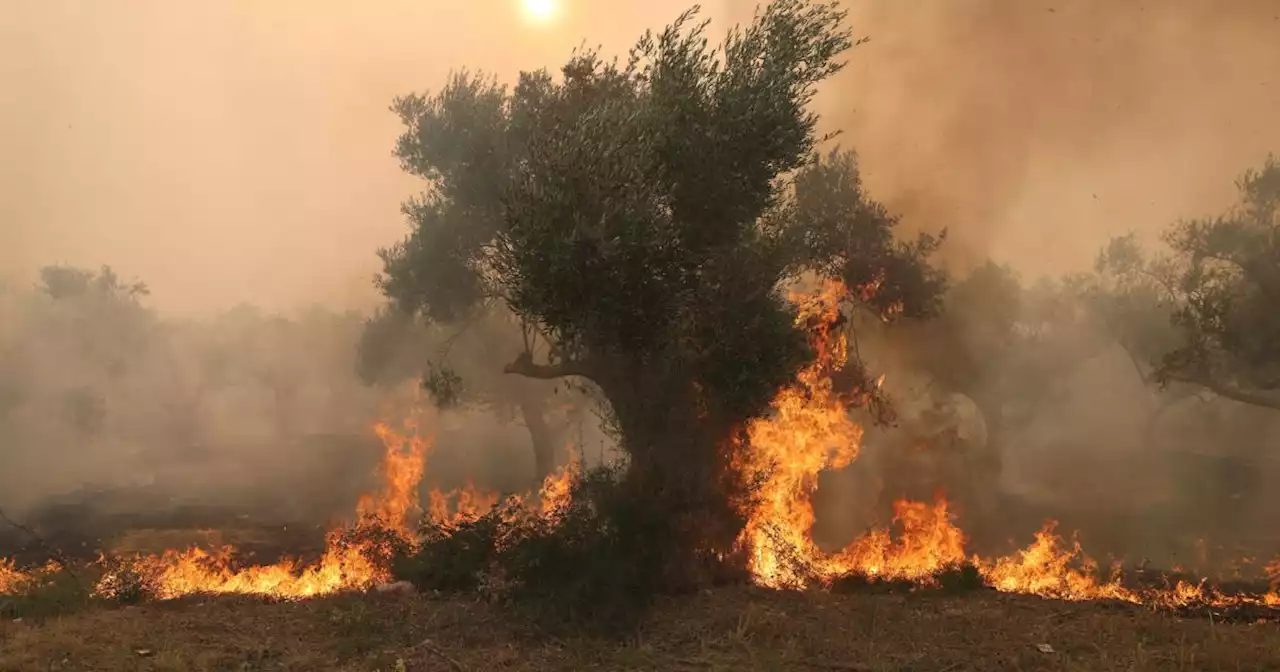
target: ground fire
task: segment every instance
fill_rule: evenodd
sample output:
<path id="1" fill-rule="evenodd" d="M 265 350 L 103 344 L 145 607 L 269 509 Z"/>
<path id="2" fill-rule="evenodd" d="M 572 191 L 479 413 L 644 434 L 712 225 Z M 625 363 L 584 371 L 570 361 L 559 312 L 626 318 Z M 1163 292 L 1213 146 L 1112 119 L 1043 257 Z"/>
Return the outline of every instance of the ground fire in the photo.
<path id="1" fill-rule="evenodd" d="M 1251 605 L 1280 608 L 1280 591 L 1230 595 L 1203 583 L 1176 581 L 1157 587 L 1126 584 L 1118 567 L 1108 574 L 1075 543 L 1056 535 L 1054 522 L 1047 522 L 1028 547 L 1005 557 L 985 558 L 968 555 L 965 537 L 944 495 L 932 502 L 897 501 L 892 528 L 869 531 L 833 553 L 821 550 L 810 535 L 816 518 L 812 501 L 821 471 L 845 467 L 857 459 L 863 430 L 850 416 L 851 397 L 833 386 L 832 375 L 844 366 L 850 350 L 840 311 L 849 290 L 829 281 L 812 294 L 792 297 L 801 308 L 798 318 L 814 332 L 815 360 L 799 374 L 797 384 L 781 391 L 774 400 L 772 415 L 751 425 L 734 467 L 763 481 L 761 495 L 746 513 L 747 523 L 741 539 L 755 583 L 772 588 L 823 588 L 849 576 L 930 586 L 945 572 L 967 568 L 994 590 L 1068 600 L 1113 600 L 1162 607 Z M 402 543 L 415 544 L 414 522 L 420 515 L 438 524 L 455 525 L 481 517 L 499 505 L 500 495 L 470 485 L 452 492 L 431 491 L 424 507 L 417 494 L 433 444 L 428 429 L 408 420 L 400 431 L 381 423 L 373 429 L 384 445 L 381 490 L 359 500 L 354 522 L 330 530 L 323 555 L 313 563 L 288 560 L 269 565 L 238 567 L 234 548 L 176 550 L 101 561 L 106 569 L 95 589 L 100 596 L 122 590 L 129 577 L 146 577 L 156 599 L 169 599 L 196 594 L 255 594 L 290 600 L 363 589 L 391 580 L 386 533 Z M 511 515 L 553 517 L 567 502 L 578 465 L 573 462 L 544 481 L 536 499 L 515 497 Z M 0 560 L 0 593 L 15 593 L 61 569 L 56 562 L 30 571 Z M 1271 576 L 1280 578 L 1280 560 L 1268 566 Z M 359 534 L 378 529 L 384 536 Z"/>
<path id="2" fill-rule="evenodd" d="M 841 329 L 815 329 L 817 358 L 799 376 L 798 384 L 778 393 L 772 416 L 749 427 L 749 445 L 740 454 L 739 468 L 764 476 L 764 494 L 749 512 L 743 542 L 749 553 L 751 571 L 756 581 L 769 587 L 800 588 L 815 582 L 827 585 L 850 574 L 886 580 L 908 580 L 927 585 L 943 571 L 969 566 L 976 569 L 985 583 L 998 590 L 1069 600 L 1116 600 L 1176 608 L 1191 604 L 1229 605 L 1238 604 L 1280 606 L 1280 595 L 1275 588 L 1265 594 L 1226 595 L 1207 585 L 1178 581 L 1166 588 L 1137 588 L 1124 586 L 1119 570 L 1103 577 L 1096 561 L 1084 554 L 1078 543 L 1067 542 L 1055 533 L 1056 523 L 1048 520 L 1031 545 L 1011 555 L 992 559 L 967 556 L 964 536 L 943 496 L 931 504 L 901 500 L 895 504 L 894 529 L 873 530 L 834 553 L 823 553 L 810 535 L 816 517 L 812 503 L 820 471 L 845 467 L 857 457 L 862 430 L 849 416 L 848 403 L 833 387 L 830 374 L 843 368 L 849 352 L 847 336 Z M 815 319 L 835 326 L 840 320 L 840 307 L 849 291 L 838 283 L 828 282 L 812 295 L 793 297 L 802 308 L 798 320 L 812 324 Z M 1272 563 L 1270 574 L 1275 577 L 1278 563 Z"/>
<path id="3" fill-rule="evenodd" d="M 123 577 L 142 577 L 158 599 L 169 599 L 195 594 L 258 594 L 284 599 L 313 597 L 343 591 L 362 590 L 390 580 L 388 537 L 359 534 L 370 529 L 382 532 L 410 545 L 414 543 L 414 517 L 422 513 L 435 523 L 455 524 L 484 515 L 499 502 L 498 494 L 483 492 L 472 486 L 453 492 L 431 491 L 425 512 L 419 503 L 418 490 L 432 441 L 421 434 L 416 422 L 409 421 L 400 432 L 383 423 L 373 429 L 385 445 L 381 491 L 361 498 L 357 506 L 357 519 L 353 524 L 336 527 L 328 533 L 324 555 L 310 565 L 289 559 L 271 565 L 236 568 L 235 548 L 171 550 L 160 554 L 116 559 L 98 582 L 95 593 L 108 597 L 130 582 Z M 568 484 L 577 466 L 572 463 L 544 481 L 537 504 L 517 499 L 515 510 L 527 515 L 551 515 L 568 500 Z M 8 565 L 0 565 L 0 589 L 17 586 L 31 578 Z"/>

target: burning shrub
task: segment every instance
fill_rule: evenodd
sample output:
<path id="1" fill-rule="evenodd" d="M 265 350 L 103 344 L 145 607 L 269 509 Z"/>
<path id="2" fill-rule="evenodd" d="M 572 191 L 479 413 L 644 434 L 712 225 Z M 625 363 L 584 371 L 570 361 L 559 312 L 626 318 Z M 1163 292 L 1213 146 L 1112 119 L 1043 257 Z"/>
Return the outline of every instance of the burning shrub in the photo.
<path id="1" fill-rule="evenodd" d="M 94 592 L 95 596 L 121 604 L 132 605 L 157 596 L 157 578 L 152 572 L 148 572 L 142 563 L 136 563 L 126 559 L 116 558 L 105 561 L 105 571 L 96 586 Z"/>
<path id="2" fill-rule="evenodd" d="M 457 522 L 449 521 L 428 521 L 422 526 L 420 542 L 415 552 L 402 555 L 391 564 L 394 578 L 408 581 L 421 590 L 431 590 L 449 593 L 472 592 L 480 588 L 491 571 L 499 551 L 501 538 L 510 526 L 513 503 L 509 501 L 478 517 Z"/>
<path id="3" fill-rule="evenodd" d="M 603 467 L 572 476 L 569 495 L 549 503 L 544 492 L 543 510 L 535 512 L 514 497 L 483 515 L 459 521 L 427 522 L 422 531 L 422 540 L 416 551 L 395 561 L 393 575 L 422 589 L 451 593 L 484 593 L 521 611 L 547 628 L 566 625 L 589 628 L 603 634 L 626 632 L 639 620 L 655 595 L 670 589 L 671 564 L 685 558 L 683 537 L 671 524 L 674 512 L 659 505 L 664 501 L 636 490 L 619 467 Z M 719 558 L 707 558 L 708 564 L 719 563 Z"/>
<path id="4" fill-rule="evenodd" d="M 383 522 L 381 518 L 374 516 L 367 516 L 351 527 L 339 528 L 329 535 L 328 542 L 330 549 L 340 553 L 346 551 L 357 553 L 373 567 L 386 568 L 412 552 L 413 544 L 392 525 Z"/>

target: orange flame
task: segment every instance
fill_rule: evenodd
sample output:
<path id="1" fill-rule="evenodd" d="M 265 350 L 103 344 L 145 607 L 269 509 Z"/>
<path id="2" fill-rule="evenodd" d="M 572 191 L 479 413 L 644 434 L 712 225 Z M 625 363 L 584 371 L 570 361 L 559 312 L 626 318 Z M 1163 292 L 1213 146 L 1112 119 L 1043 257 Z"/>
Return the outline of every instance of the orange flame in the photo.
<path id="1" fill-rule="evenodd" d="M 854 573 L 882 579 L 928 581 L 939 572 L 959 566 L 965 562 L 964 535 L 954 524 L 945 499 L 941 498 L 932 506 L 918 502 L 896 501 L 894 522 L 901 527 L 901 534 L 895 540 L 888 530 L 875 530 L 858 539 L 827 560 L 823 569 L 823 576 L 828 579 Z"/>
<path id="2" fill-rule="evenodd" d="M 1209 587 L 1180 582 L 1169 588 L 1129 589 L 1122 584 L 1118 569 L 1101 578 L 1096 561 L 1084 554 L 1077 543 L 1067 544 L 1054 533 L 1055 523 L 1047 523 L 1030 546 L 1007 557 L 990 560 L 965 557 L 965 538 L 942 497 L 933 505 L 904 501 L 895 503 L 896 536 L 889 530 L 873 530 L 834 554 L 820 551 L 810 533 L 816 518 L 811 501 L 821 470 L 842 468 L 857 458 L 862 431 L 849 415 L 848 404 L 833 388 L 830 376 L 846 364 L 848 352 L 847 336 L 837 328 L 840 302 L 850 294 L 842 284 L 827 281 L 815 294 L 790 297 L 800 307 L 798 322 L 814 327 L 816 360 L 799 374 L 797 383 L 776 395 L 771 416 L 749 425 L 747 444 L 739 449 L 734 465 L 747 477 L 762 483 L 761 496 L 751 503 L 741 541 L 748 553 L 749 567 L 756 582 L 769 587 L 803 587 L 814 582 L 824 586 L 847 574 L 930 583 L 941 571 L 972 563 L 987 584 L 998 590 L 1069 600 L 1105 599 L 1174 607 L 1201 604 L 1222 606 L 1245 604 L 1280 606 L 1280 558 L 1267 567 L 1273 583 L 1266 595 L 1226 595 Z"/>
<path id="3" fill-rule="evenodd" d="M 1030 546 L 1012 555 L 980 564 L 984 578 L 999 591 L 1025 593 L 1066 600 L 1113 599 L 1134 602 L 1141 601 L 1135 593 L 1121 586 L 1118 573 L 1114 573 L 1108 581 L 1101 581 L 1096 578 L 1098 565 L 1093 559 L 1084 554 L 1078 542 L 1073 541 L 1069 547 L 1065 547 L 1062 539 L 1053 533 L 1057 523 L 1049 520 L 1035 536 L 1035 540 Z"/>
<path id="4" fill-rule="evenodd" d="M 410 433 L 401 434 L 380 423 L 373 428 L 384 444 L 383 486 L 379 494 L 362 496 L 357 506 L 359 521 L 355 526 L 334 528 L 326 538 L 326 553 L 314 564 L 305 565 L 291 559 L 272 565 L 233 569 L 234 549 L 227 546 L 212 553 L 198 548 L 130 558 L 121 568 L 106 572 L 94 591 L 100 595 L 111 595 L 126 586 L 130 575 L 142 578 L 160 600 L 195 594 L 259 594 L 285 599 L 305 598 L 342 591 L 366 589 L 391 578 L 385 561 L 391 552 L 390 540 L 375 535 L 352 534 L 375 526 L 390 532 L 410 547 L 417 542 L 409 524 L 419 510 L 418 489 L 431 443 L 418 435 L 416 425 L 409 423 Z M 500 497 L 469 484 L 463 489 L 448 493 L 432 490 L 425 515 L 434 523 L 454 526 L 483 517 L 497 505 Z M 578 465 L 574 462 L 542 483 L 540 510 L 522 507 L 525 515 L 552 515 L 568 502 L 569 489 Z"/>
<path id="5" fill-rule="evenodd" d="M 735 467 L 742 473 L 763 483 L 758 500 L 748 515 L 742 539 L 747 549 L 750 569 L 760 584 L 773 587 L 798 587 L 806 581 L 792 559 L 811 565 L 821 554 L 809 533 L 816 517 L 810 500 L 817 487 L 817 475 L 825 469 L 839 469 L 851 463 L 857 456 L 863 431 L 848 415 L 845 403 L 833 388 L 829 373 L 845 364 L 849 348 L 844 333 L 825 331 L 814 342 L 817 358 L 799 374 L 797 384 L 782 390 L 773 401 L 774 414 L 748 426 L 748 445 L 738 452 Z M 811 298 L 793 294 L 790 298 L 801 306 L 796 323 L 816 322 L 833 326 L 839 315 L 839 304 L 848 292 L 842 283 L 828 282 Z"/>
<path id="6" fill-rule="evenodd" d="M 571 500 L 573 482 L 582 470 L 578 460 L 577 454 L 570 445 L 569 449 L 570 461 L 557 473 L 552 473 L 545 478 L 539 490 L 539 514 L 544 518 L 553 519 L 568 506 Z"/>
<path id="7" fill-rule="evenodd" d="M 96 586 L 95 594 L 110 595 L 128 587 L 130 575 L 140 578 L 162 600 L 193 594 L 259 594 L 288 599 L 304 598 L 346 590 L 367 588 L 388 578 L 388 569 L 378 560 L 388 554 L 387 540 L 375 538 L 349 540 L 345 534 L 359 530 L 358 526 L 337 528 L 327 535 L 325 554 L 315 564 L 305 565 L 296 560 L 287 559 L 273 565 L 233 569 L 234 548 L 226 547 L 211 552 L 198 548 L 132 557 L 119 568 L 106 572 Z M 411 539 L 408 519 L 418 507 L 417 486 L 421 479 L 429 443 L 418 435 L 416 424 L 409 422 L 410 435 L 401 435 L 380 422 L 373 429 L 384 443 L 383 486 L 380 494 L 363 496 L 356 507 L 361 524 L 376 524 L 407 541 Z"/>
<path id="8" fill-rule="evenodd" d="M 0 594 L 10 594 L 19 592 L 23 587 L 29 583 L 31 579 L 31 575 L 18 569 L 12 561 L 0 559 Z"/>
<path id="9" fill-rule="evenodd" d="M 376 518 L 390 529 L 406 537 L 410 535 L 409 516 L 419 508 L 418 487 L 424 472 L 426 455 L 429 449 L 428 443 L 417 434 L 416 422 L 407 423 L 412 434 L 408 436 L 397 433 L 384 423 L 376 423 L 373 430 L 383 442 L 385 449 L 382 471 L 384 483 L 384 489 L 380 496 L 364 495 L 357 504 L 357 515 L 363 519 Z"/>

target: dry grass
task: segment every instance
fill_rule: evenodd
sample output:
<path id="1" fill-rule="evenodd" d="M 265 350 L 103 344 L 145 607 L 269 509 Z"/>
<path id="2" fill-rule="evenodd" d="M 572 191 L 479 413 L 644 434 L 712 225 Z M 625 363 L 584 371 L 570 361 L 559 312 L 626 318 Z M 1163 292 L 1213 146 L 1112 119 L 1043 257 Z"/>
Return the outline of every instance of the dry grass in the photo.
<path id="1" fill-rule="evenodd" d="M 268 670 L 585 670 L 802 670 L 811 671 L 1116 670 L 1280 670 L 1280 625 L 1217 622 L 1209 618 L 1181 618 L 1118 605 L 1062 603 L 983 592 L 956 596 L 788 594 L 748 589 L 730 589 L 663 602 L 640 633 L 624 643 L 544 636 L 531 624 L 513 621 L 486 604 L 408 595 L 351 595 L 297 603 L 274 603 L 242 599 L 205 599 L 118 609 L 98 608 L 40 622 L 0 623 L 0 671 L 24 672 L 39 670 L 253 671 Z"/>

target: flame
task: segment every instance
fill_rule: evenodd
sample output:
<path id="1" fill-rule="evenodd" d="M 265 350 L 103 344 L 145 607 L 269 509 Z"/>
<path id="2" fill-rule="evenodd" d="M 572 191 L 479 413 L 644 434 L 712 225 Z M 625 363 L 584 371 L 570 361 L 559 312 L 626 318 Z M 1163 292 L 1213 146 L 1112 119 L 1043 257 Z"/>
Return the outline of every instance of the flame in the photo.
<path id="1" fill-rule="evenodd" d="M 1049 520 L 1035 536 L 1035 541 L 1028 547 L 1012 555 L 987 562 L 980 562 L 983 575 L 988 583 L 1000 591 L 1026 593 L 1066 600 L 1107 599 L 1140 602 L 1138 595 L 1120 585 L 1120 577 L 1114 572 L 1109 580 L 1101 581 L 1096 578 L 1098 563 L 1084 554 L 1078 542 L 1073 540 L 1069 547 L 1054 532 L 1057 522 Z"/>
<path id="2" fill-rule="evenodd" d="M 157 599 L 170 599 L 195 594 L 257 594 L 294 599 L 328 594 L 342 590 L 366 587 L 385 578 L 384 570 L 376 565 L 363 548 L 337 545 L 331 535 L 327 550 L 319 561 L 309 566 L 301 566 L 297 561 L 289 560 L 266 566 L 253 566 L 238 570 L 232 570 L 234 551 L 229 546 L 212 553 L 198 548 L 137 557 L 127 561 L 125 569 L 106 572 L 94 591 L 100 595 L 110 595 L 129 588 L 128 576 L 145 577 L 146 584 Z"/>
<path id="3" fill-rule="evenodd" d="M 357 515 L 363 519 L 376 518 L 390 529 L 406 537 L 410 535 L 409 516 L 419 509 L 418 487 L 423 475 L 429 444 L 417 432 L 416 421 L 408 421 L 406 425 L 411 434 L 406 436 L 396 432 L 384 423 L 376 423 L 373 430 L 385 445 L 384 460 L 381 468 L 384 481 L 383 491 L 377 495 L 364 495 L 357 504 Z"/>
<path id="4" fill-rule="evenodd" d="M 410 518 L 418 508 L 417 486 L 423 475 L 424 461 L 430 447 L 429 441 L 418 434 L 417 422 L 408 421 L 403 435 L 382 422 L 373 428 L 385 447 L 382 466 L 383 485 L 380 493 L 363 496 L 357 504 L 358 523 L 331 530 L 326 538 L 326 551 L 316 563 L 305 565 L 294 559 L 286 559 L 276 564 L 235 569 L 235 549 L 229 546 L 210 551 L 195 547 L 184 550 L 171 550 L 158 555 L 140 555 L 125 559 L 121 566 L 105 572 L 94 590 L 97 595 L 113 595 L 142 580 L 158 599 L 170 599 L 193 594 L 260 594 L 286 599 L 303 598 L 368 587 L 389 579 L 389 572 L 383 559 L 389 556 L 392 540 L 378 535 L 360 535 L 362 531 L 380 528 L 408 543 L 411 539 Z"/>
<path id="5" fill-rule="evenodd" d="M 848 292 L 842 283 L 826 282 L 814 296 L 791 295 L 791 300 L 800 306 L 796 324 L 817 323 L 819 328 L 812 344 L 818 357 L 798 374 L 798 383 L 782 390 L 773 401 L 773 416 L 752 423 L 747 430 L 747 445 L 738 451 L 734 466 L 748 477 L 763 484 L 748 516 L 742 539 L 748 552 L 749 567 L 759 584 L 772 587 L 797 587 L 805 583 L 803 572 L 792 560 L 811 565 L 821 554 L 809 533 L 816 517 L 810 500 L 817 487 L 818 474 L 825 469 L 839 469 L 851 463 L 857 456 L 863 430 L 848 415 L 846 403 L 833 388 L 830 374 L 847 362 L 848 346 L 846 335 L 830 328 L 838 320 L 840 302 Z"/>
<path id="6" fill-rule="evenodd" d="M 569 505 L 572 495 L 572 487 L 576 478 L 581 472 L 581 466 L 578 461 L 578 454 L 570 445 L 568 450 L 570 458 L 567 464 L 557 473 L 549 474 L 542 483 L 539 492 L 539 515 L 548 519 L 554 519 Z"/>
<path id="7" fill-rule="evenodd" d="M 823 574 L 826 579 L 857 573 L 874 578 L 928 582 L 940 572 L 962 565 L 966 560 L 964 549 L 965 537 L 954 523 L 945 498 L 939 497 L 934 505 L 903 500 L 895 503 L 894 523 L 902 528 L 896 540 L 889 530 L 874 530 L 857 539 L 824 563 Z"/>
<path id="8" fill-rule="evenodd" d="M 491 511 L 501 499 L 497 493 L 480 491 L 473 483 L 468 482 L 464 488 L 446 493 L 434 488 L 429 494 L 428 519 L 433 523 L 446 526 L 456 526 L 479 519 Z"/>
<path id="9" fill-rule="evenodd" d="M 327 535 L 325 555 L 309 566 L 289 558 L 273 565 L 234 569 L 234 549 L 227 546 L 212 552 L 197 548 L 126 559 L 121 567 L 105 572 L 94 591 L 100 595 L 116 594 L 140 578 L 158 599 L 171 599 L 194 594 L 260 594 L 282 599 L 297 599 L 371 587 L 390 579 L 388 560 L 397 541 L 411 547 L 417 542 L 410 523 L 420 511 L 418 488 L 432 443 L 420 435 L 415 422 L 407 422 L 404 434 L 381 422 L 373 428 L 385 446 L 382 468 L 383 486 L 378 493 L 363 496 L 357 504 L 357 523 L 336 528 Z M 453 527 L 480 518 L 498 506 L 499 494 L 483 491 L 470 484 L 454 492 L 430 491 L 425 515 L 433 523 Z M 552 516 L 568 502 L 572 480 L 579 467 L 575 461 L 543 481 L 539 509 L 524 505 L 522 498 L 513 498 L 521 515 Z M 378 531 L 385 534 L 363 534 Z"/>
<path id="10" fill-rule="evenodd" d="M 1118 566 L 1105 575 L 1074 539 L 1068 542 L 1056 533 L 1056 523 L 1048 521 L 1027 547 L 1007 556 L 990 559 L 966 556 L 966 540 L 944 496 L 931 503 L 898 501 L 890 528 L 870 531 L 833 554 L 821 551 L 810 535 L 816 518 L 812 501 L 822 470 L 844 468 L 857 458 L 863 430 L 849 415 L 851 399 L 831 381 L 848 362 L 849 343 L 840 325 L 840 304 L 852 294 L 841 283 L 826 282 L 814 294 L 791 296 L 799 308 L 797 321 L 810 329 L 816 359 L 798 374 L 796 383 L 775 395 L 772 415 L 750 424 L 733 463 L 743 476 L 761 485 L 757 496 L 744 506 L 746 521 L 741 540 L 754 581 L 775 589 L 826 586 L 849 575 L 930 584 L 943 572 L 969 564 L 992 589 L 1065 600 L 1112 600 L 1163 607 L 1255 605 L 1280 608 L 1280 557 L 1265 567 L 1272 584 L 1265 594 L 1226 594 L 1207 584 L 1182 581 L 1162 587 L 1127 586 Z M 311 565 L 290 559 L 273 565 L 235 569 L 234 549 L 169 551 L 159 555 L 137 556 L 104 573 L 96 592 L 104 595 L 127 588 L 131 577 L 144 577 L 160 599 L 203 593 L 246 593 L 293 599 L 366 588 L 389 579 L 388 559 L 393 543 L 416 544 L 411 524 L 421 513 L 434 524 L 455 527 L 493 512 L 502 498 L 471 485 L 452 492 L 431 491 L 424 511 L 417 494 L 432 443 L 421 436 L 416 422 L 408 422 L 403 433 L 381 423 L 373 428 L 385 446 L 380 492 L 362 497 L 356 506 L 357 522 L 330 530 L 324 555 Z M 554 522 L 570 501 L 574 478 L 581 470 L 573 450 L 568 465 L 542 482 L 536 504 L 518 496 L 507 500 L 516 505 L 502 510 L 503 517 L 537 517 Z M 21 572 L 12 562 L 0 560 L 0 594 L 22 591 L 56 567 Z M 864 298 L 874 287 L 858 288 Z M 366 534 L 380 529 L 391 535 Z"/>
<path id="11" fill-rule="evenodd" d="M 820 471 L 845 467 L 857 458 L 863 431 L 849 415 L 849 400 L 833 388 L 831 375 L 847 364 L 848 340 L 839 326 L 840 304 L 851 292 L 838 282 L 826 282 L 814 294 L 790 296 L 799 309 L 797 324 L 807 324 L 812 334 L 816 360 L 798 374 L 797 383 L 780 391 L 773 401 L 773 414 L 748 426 L 746 445 L 740 446 L 734 464 L 744 476 L 762 484 L 760 496 L 748 504 L 741 543 L 748 552 L 749 568 L 757 584 L 786 589 L 826 584 L 853 574 L 883 579 L 932 583 L 941 572 L 968 564 L 975 567 L 985 583 L 996 590 L 1067 600 L 1115 600 L 1166 607 L 1252 605 L 1280 606 L 1280 558 L 1267 566 L 1272 589 L 1263 595 L 1227 595 L 1206 585 L 1181 582 L 1166 588 L 1126 588 L 1119 566 L 1103 577 L 1096 561 L 1084 554 L 1075 539 L 1068 543 L 1055 533 L 1056 522 L 1048 521 L 1029 546 L 1006 557 L 987 559 L 966 556 L 964 534 L 956 524 L 945 498 L 940 496 L 932 505 L 904 500 L 895 503 L 894 529 L 872 530 L 834 554 L 821 551 L 810 535 L 816 518 L 811 501 Z M 858 295 L 864 297 L 875 288 L 859 288 Z"/>
<path id="12" fill-rule="evenodd" d="M 17 593 L 31 581 L 32 576 L 26 572 L 19 570 L 11 560 L 0 559 L 0 594 L 8 594 Z"/>

